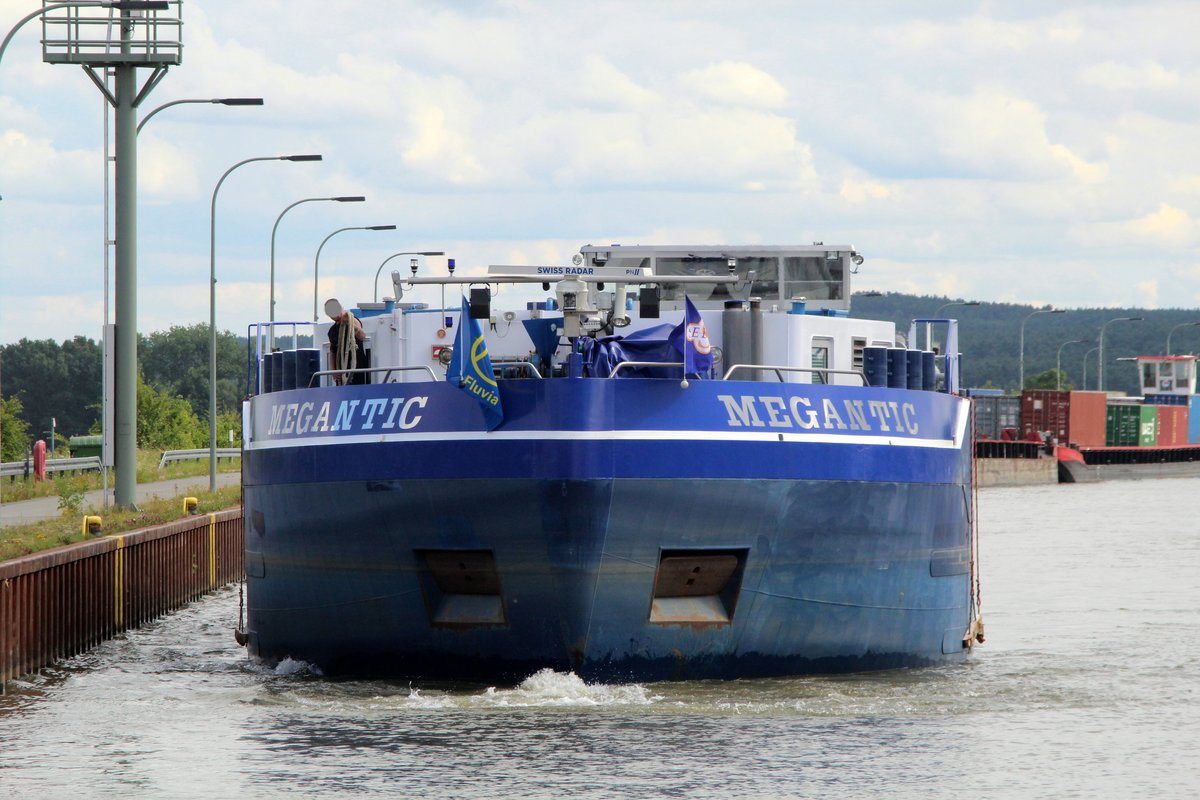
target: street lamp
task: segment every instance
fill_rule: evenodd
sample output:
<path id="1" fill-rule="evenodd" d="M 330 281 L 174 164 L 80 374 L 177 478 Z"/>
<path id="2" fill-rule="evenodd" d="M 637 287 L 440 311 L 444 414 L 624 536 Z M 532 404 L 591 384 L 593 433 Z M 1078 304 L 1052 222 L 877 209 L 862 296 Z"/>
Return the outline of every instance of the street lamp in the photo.
<path id="1" fill-rule="evenodd" d="M 273 227 L 271 237 L 270 260 L 269 320 L 269 322 L 274 322 L 275 297 L 275 245 L 277 229 L 284 215 L 293 208 L 303 203 L 320 201 L 347 202 L 365 202 L 365 196 L 337 196 L 333 197 L 318 197 L 301 199 L 287 206 L 278 216 Z M 269 327 L 269 350 L 273 348 L 274 336 L 274 330 L 273 325 Z"/>
<path id="2" fill-rule="evenodd" d="M 210 491 L 216 492 L 216 387 L 217 383 L 216 360 L 215 289 L 215 216 L 217 195 L 224 181 L 233 171 L 246 164 L 262 161 L 288 161 L 297 162 L 322 161 L 322 156 L 318 154 L 298 155 L 249 158 L 238 162 L 225 171 L 215 186 L 212 197 L 210 213 L 210 328 L 209 332 L 210 344 L 210 407 L 209 411 L 210 431 Z"/>
<path id="3" fill-rule="evenodd" d="M 183 104 L 220 104 L 228 106 L 261 106 L 265 104 L 263 98 L 216 98 L 212 99 L 180 99 L 166 103 L 155 108 L 145 115 L 135 129 L 139 134 L 141 130 L 150 119 L 159 112 L 167 108 Z"/>
<path id="4" fill-rule="evenodd" d="M 1171 356 L 1171 337 L 1175 330 L 1183 327 L 1196 326 L 1200 326 L 1200 321 L 1196 321 L 1192 322 L 1186 322 L 1175 326 L 1169 331 L 1166 343 L 1166 355 Z"/>
<path id="5" fill-rule="evenodd" d="M 1024 391 L 1024 381 L 1025 377 L 1024 362 L 1024 334 L 1025 324 L 1033 315 L 1044 313 L 1055 313 L 1057 314 L 1066 313 L 1066 309 L 1057 309 L 1047 308 L 1034 311 L 1023 319 L 1020 328 L 1020 345 L 1019 368 L 1019 374 L 1020 378 L 1019 382 L 1020 390 Z"/>
<path id="6" fill-rule="evenodd" d="M 1098 347 L 1094 347 L 1086 352 L 1083 358 L 1082 371 L 1082 386 L 1085 391 L 1087 388 L 1087 381 L 1086 374 L 1088 357 L 1099 349 Z"/>
<path id="7" fill-rule="evenodd" d="M 933 315 L 933 317 L 937 318 L 943 309 L 953 306 L 977 306 L 981 305 L 981 301 L 958 301 L 944 304 L 937 309 Z"/>
<path id="8" fill-rule="evenodd" d="M 153 109 L 137 124 L 134 133 L 136 137 L 149 120 L 159 112 L 173 106 L 184 104 L 221 104 L 229 106 L 262 106 L 264 102 L 263 98 L 216 98 L 212 99 L 180 99 L 163 104 Z M 107 346 L 109 311 L 108 291 L 109 281 L 109 260 L 108 247 L 116 242 L 108 240 L 109 223 L 107 199 L 109 182 L 109 159 L 106 154 L 104 175 L 105 209 L 104 229 L 106 233 L 105 240 L 104 279 L 104 321 L 102 345 Z M 106 391 L 101 400 L 102 412 L 101 417 L 102 425 L 106 427 L 108 418 L 107 407 L 109 399 Z M 105 506 L 108 502 L 108 476 L 105 468 L 103 477 Z M 102 365 L 105 384 L 107 386 L 107 372 L 110 368 L 107 356 Z"/>
<path id="9" fill-rule="evenodd" d="M 1061 366 L 1061 355 L 1063 347 L 1070 344 L 1077 343 L 1089 343 L 1094 340 L 1069 340 L 1060 345 L 1057 352 L 1056 363 L 1056 390 L 1061 391 L 1061 377 L 1062 373 Z M 1086 389 L 1086 385 L 1083 387 Z"/>
<path id="10" fill-rule="evenodd" d="M 981 301 L 957 301 L 940 305 L 931 317 L 936 318 L 940 318 L 941 312 L 946 308 L 954 306 L 977 306 L 981 305 Z M 926 323 L 926 337 L 928 340 L 930 349 L 936 348 L 935 339 L 935 334 L 930 323 Z M 946 353 L 946 357 L 950 358 L 953 354 Z"/>
<path id="11" fill-rule="evenodd" d="M 396 225 L 355 226 L 339 228 L 328 235 L 322 242 L 317 251 L 314 262 L 314 285 L 313 318 L 314 323 L 319 321 L 318 312 L 318 291 L 319 269 L 319 259 L 321 251 L 330 238 L 342 232 L 353 230 L 370 230 L 374 231 L 389 230 L 396 230 Z"/>
<path id="12" fill-rule="evenodd" d="M 375 274 L 374 283 L 374 300 L 378 302 L 378 278 L 384 266 L 391 260 L 399 256 L 407 255 L 432 256 L 441 256 L 445 253 L 441 251 L 404 251 L 392 255 L 385 259 L 379 266 Z M 412 259 L 412 265 L 415 275 L 416 265 L 416 259 Z"/>
<path id="13" fill-rule="evenodd" d="M 1144 317 L 1124 317 L 1112 319 L 1104 323 L 1101 327 L 1098 342 L 1099 355 L 1098 356 L 1098 387 L 1099 391 L 1104 391 L 1104 336 L 1105 328 L 1110 324 L 1114 322 L 1127 321 L 1142 321 Z"/>

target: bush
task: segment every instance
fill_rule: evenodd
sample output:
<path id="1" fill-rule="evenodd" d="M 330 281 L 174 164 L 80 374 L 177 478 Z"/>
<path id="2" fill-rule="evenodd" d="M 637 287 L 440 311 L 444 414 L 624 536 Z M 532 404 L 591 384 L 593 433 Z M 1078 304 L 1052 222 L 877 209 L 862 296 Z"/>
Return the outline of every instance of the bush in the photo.
<path id="1" fill-rule="evenodd" d="M 55 485 L 59 497 L 58 508 L 64 516 L 72 516 L 77 515 L 82 511 L 85 491 L 88 485 L 87 479 L 82 476 L 61 476 L 55 479 Z"/>
<path id="2" fill-rule="evenodd" d="M 28 425 L 21 417 L 22 405 L 17 397 L 6 398 L 0 398 L 0 461 L 10 462 L 24 460 L 28 446 L 29 448 Z"/>

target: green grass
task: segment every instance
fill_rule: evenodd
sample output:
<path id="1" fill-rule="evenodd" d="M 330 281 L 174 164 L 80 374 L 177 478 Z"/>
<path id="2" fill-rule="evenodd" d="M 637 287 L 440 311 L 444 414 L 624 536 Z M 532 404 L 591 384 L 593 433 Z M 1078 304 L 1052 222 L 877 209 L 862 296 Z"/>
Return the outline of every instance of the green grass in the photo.
<path id="1" fill-rule="evenodd" d="M 160 469 L 158 465 L 162 454 L 160 450 L 139 450 L 137 454 L 137 482 L 140 484 L 209 474 L 208 459 L 191 461 L 173 462 Z M 14 481 L 6 479 L 0 480 L 0 503 L 14 502 L 41 497 L 50 497 L 60 494 L 59 486 L 52 475 L 44 481 L 26 480 L 19 478 Z M 104 476 L 98 471 L 90 471 L 77 476 L 64 476 L 84 492 L 102 488 Z M 240 468 L 240 459 L 219 459 L 218 472 L 238 472 Z M 109 470 L 109 483 L 110 489 L 115 481 L 114 472 Z"/>
<path id="2" fill-rule="evenodd" d="M 0 562 L 43 550 L 83 541 L 88 537 L 81 532 L 84 513 L 102 516 L 101 535 L 120 533 L 169 522 L 186 516 L 181 498 L 146 500 L 138 511 L 127 511 L 111 508 L 103 513 L 91 508 L 76 512 L 67 510 L 59 517 L 25 525 L 0 528 Z M 219 488 L 215 493 L 197 493 L 198 513 L 210 513 L 238 506 L 241 501 L 241 486 Z"/>

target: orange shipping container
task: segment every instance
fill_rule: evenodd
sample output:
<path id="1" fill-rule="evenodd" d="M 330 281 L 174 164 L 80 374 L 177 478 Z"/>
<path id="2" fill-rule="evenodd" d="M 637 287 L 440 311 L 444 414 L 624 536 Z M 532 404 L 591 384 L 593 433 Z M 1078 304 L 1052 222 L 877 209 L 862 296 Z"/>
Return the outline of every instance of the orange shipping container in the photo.
<path id="1" fill-rule="evenodd" d="M 1071 391 L 1069 395 L 1068 434 L 1070 444 L 1086 447 L 1100 447 L 1105 446 L 1107 406 L 1107 393 L 1088 391 Z"/>
<path id="2" fill-rule="evenodd" d="M 1162 405 L 1158 409 L 1157 423 L 1158 429 L 1157 446 L 1184 446 L 1188 444 L 1188 406 Z"/>

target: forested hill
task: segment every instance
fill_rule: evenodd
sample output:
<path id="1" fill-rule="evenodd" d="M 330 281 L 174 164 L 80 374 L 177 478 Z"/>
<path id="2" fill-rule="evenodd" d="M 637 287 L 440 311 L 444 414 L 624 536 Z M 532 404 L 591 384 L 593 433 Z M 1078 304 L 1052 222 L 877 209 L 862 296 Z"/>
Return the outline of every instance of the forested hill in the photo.
<path id="1" fill-rule="evenodd" d="M 1101 327 L 1105 325 L 1105 389 L 1140 395 L 1135 366 L 1118 358 L 1165 354 L 1169 335 L 1172 355 L 1200 353 L 1200 309 L 1072 308 L 1062 313 L 1032 313 L 1045 309 L 1027 305 L 982 302 L 977 305 L 964 305 L 960 298 L 887 293 L 876 296 L 861 292 L 852 297 L 851 316 L 893 320 L 899 332 L 907 332 L 911 319 L 932 317 L 945 304 L 958 303 L 941 309 L 940 317 L 958 319 L 965 386 L 990 386 L 1014 392 L 1019 385 L 1020 331 L 1024 320 L 1024 359 L 1027 386 L 1031 377 L 1054 369 L 1061 345 L 1061 366 L 1072 389 L 1096 389 L 1098 373 L 1097 345 Z M 1143 321 L 1110 321 L 1123 317 L 1144 317 Z M 1084 358 L 1087 353 L 1086 387 L 1084 383 Z M 1074 340 L 1086 340 L 1082 343 L 1065 344 Z"/>

